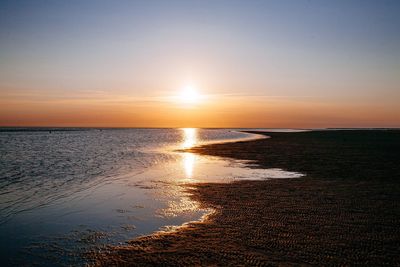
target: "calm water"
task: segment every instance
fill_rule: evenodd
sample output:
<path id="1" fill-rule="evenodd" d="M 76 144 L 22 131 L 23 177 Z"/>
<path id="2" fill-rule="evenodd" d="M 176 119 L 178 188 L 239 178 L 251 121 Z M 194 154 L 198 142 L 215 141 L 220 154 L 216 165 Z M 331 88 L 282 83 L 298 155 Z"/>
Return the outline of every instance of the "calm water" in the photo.
<path id="1" fill-rule="evenodd" d="M 0 258 L 2 265 L 29 264 L 37 263 L 44 266 L 61 265 L 83 265 L 85 262 L 80 255 L 89 249 L 98 249 L 105 245 L 122 243 L 137 236 L 176 226 L 188 221 L 197 220 L 208 211 L 199 209 L 196 202 L 190 200 L 181 185 L 193 182 L 227 182 L 237 179 L 255 179 L 299 177 L 300 174 L 273 169 L 269 170 L 250 168 L 246 162 L 201 156 L 190 153 L 178 152 L 177 150 L 207 143 L 261 137 L 227 129 L 215 130 L 195 129 L 27 129 L 16 131 L 10 129 L 0 129 Z"/>

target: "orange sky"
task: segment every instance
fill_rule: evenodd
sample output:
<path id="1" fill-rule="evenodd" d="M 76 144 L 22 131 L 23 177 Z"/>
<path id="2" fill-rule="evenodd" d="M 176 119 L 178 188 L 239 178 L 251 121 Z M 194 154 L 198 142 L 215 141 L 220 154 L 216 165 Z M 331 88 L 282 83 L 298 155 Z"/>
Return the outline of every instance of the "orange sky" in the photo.
<path id="1" fill-rule="evenodd" d="M 173 1 L 84 1 L 80 2 L 60 1 L 44 2 L 31 1 L 0 1 L 0 10 L 4 10 L 0 22 L 0 126 L 166 127 L 273 127 L 296 128 L 340 127 L 400 127 L 400 27 L 400 2 L 366 1 L 362 4 L 350 1 Z M 191 104 L 175 99 L 188 84 L 194 85 L 202 99 Z"/>
<path id="2" fill-rule="evenodd" d="M 4 99 L 0 101 L 0 124 L 7 126 L 71 126 L 94 127 L 220 127 L 248 128 L 252 127 L 297 128 L 352 127 L 399 127 L 399 106 L 376 103 L 360 103 L 340 100 L 327 102 L 319 98 L 311 98 L 289 99 L 280 97 L 216 96 L 210 96 L 198 103 L 187 104 L 166 98 L 150 100 L 151 98 L 138 100 L 126 99 L 99 99 L 95 100 L 85 99 L 58 99 L 38 100 Z"/>

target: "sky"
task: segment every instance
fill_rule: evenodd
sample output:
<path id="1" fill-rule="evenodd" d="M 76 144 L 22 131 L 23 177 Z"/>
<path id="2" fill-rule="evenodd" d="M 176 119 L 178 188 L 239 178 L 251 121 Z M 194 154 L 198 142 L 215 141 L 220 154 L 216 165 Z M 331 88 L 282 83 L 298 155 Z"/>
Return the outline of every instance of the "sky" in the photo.
<path id="1" fill-rule="evenodd" d="M 339 0 L 335 1 L 313 0 L 215 1 L 104 1 L 100 0 L 72 1 L 5 1 L 0 2 L 0 126 L 71 126 L 94 127 L 223 127 L 312 128 L 335 127 L 400 127 L 400 15 L 400 1 Z M 182 95 L 187 88 L 196 92 L 194 100 L 185 99 Z"/>

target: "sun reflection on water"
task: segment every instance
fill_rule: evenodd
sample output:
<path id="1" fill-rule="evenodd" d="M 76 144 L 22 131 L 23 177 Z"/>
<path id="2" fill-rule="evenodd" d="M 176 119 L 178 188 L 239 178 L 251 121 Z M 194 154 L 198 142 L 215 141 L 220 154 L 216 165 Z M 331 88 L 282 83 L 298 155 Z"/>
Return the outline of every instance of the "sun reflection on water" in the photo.
<path id="1" fill-rule="evenodd" d="M 178 216 L 182 214 L 187 214 L 199 211 L 199 206 L 198 202 L 192 200 L 187 193 L 185 193 L 183 189 L 180 185 L 176 184 L 172 184 L 168 186 L 169 189 L 167 194 L 169 198 L 168 202 L 167 207 L 162 209 L 158 211 L 158 215 L 162 217 L 174 217 Z M 182 159 L 183 173 L 183 177 L 179 181 L 179 183 L 188 183 L 193 182 L 194 167 L 197 157 L 195 154 L 188 152 L 181 152 Z M 180 144 L 181 149 L 187 149 L 192 147 L 198 144 L 197 128 L 182 128 L 182 140 Z"/>
<path id="2" fill-rule="evenodd" d="M 193 175 L 193 174 L 195 159 L 196 156 L 194 154 L 190 153 L 185 153 L 183 156 L 183 161 L 185 172 L 186 179 L 192 179 Z"/>
<path id="3" fill-rule="evenodd" d="M 195 128 L 182 128 L 183 134 L 183 139 L 182 148 L 185 149 L 193 147 L 197 142 L 197 129 Z"/>
<path id="4" fill-rule="evenodd" d="M 197 137 L 197 129 L 195 128 L 184 128 L 182 129 L 183 133 L 183 138 L 182 147 L 183 149 L 187 149 L 193 147 L 198 142 Z M 193 175 L 194 167 L 196 159 L 196 155 L 192 153 L 188 152 L 186 152 L 182 154 L 183 159 L 182 160 L 185 173 L 185 178 L 188 179 L 192 179 Z"/>

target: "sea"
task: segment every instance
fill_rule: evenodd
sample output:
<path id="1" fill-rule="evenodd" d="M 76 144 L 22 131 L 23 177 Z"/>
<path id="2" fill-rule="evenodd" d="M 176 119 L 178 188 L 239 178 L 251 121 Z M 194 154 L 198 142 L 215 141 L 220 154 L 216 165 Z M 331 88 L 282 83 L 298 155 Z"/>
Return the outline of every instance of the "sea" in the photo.
<path id="1" fill-rule="evenodd" d="M 122 245 L 138 236 L 148 235 L 158 231 L 170 231 L 187 222 L 199 220 L 212 211 L 200 208 L 198 203 L 192 200 L 184 185 L 207 182 L 212 183 L 224 183 L 247 179 L 273 179 L 302 177 L 302 174 L 276 169 L 260 169 L 253 162 L 199 155 L 184 151 L 188 148 L 214 143 L 241 141 L 263 138 L 266 136 L 243 132 L 242 129 L 206 129 L 188 128 L 166 129 L 54 128 L 9 128 L 0 128 L 0 258 L 1 266 L 72 266 L 83 266 L 88 263 L 85 254 L 93 250 L 100 251 L 110 245 Z"/>

